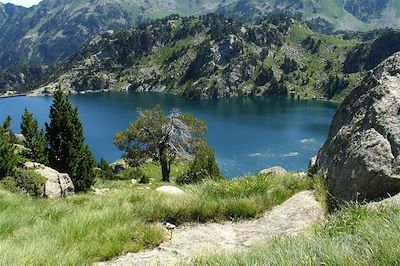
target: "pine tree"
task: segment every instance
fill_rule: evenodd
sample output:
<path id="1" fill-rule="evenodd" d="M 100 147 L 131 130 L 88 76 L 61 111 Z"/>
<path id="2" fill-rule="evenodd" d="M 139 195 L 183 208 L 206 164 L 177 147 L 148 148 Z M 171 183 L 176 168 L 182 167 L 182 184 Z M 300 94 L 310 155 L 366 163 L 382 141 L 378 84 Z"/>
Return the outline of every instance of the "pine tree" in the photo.
<path id="1" fill-rule="evenodd" d="M 24 155 L 30 160 L 44 164 L 47 164 L 48 160 L 47 161 L 46 146 L 47 145 L 43 129 L 39 129 L 38 121 L 34 118 L 32 113 L 30 113 L 26 107 L 23 116 L 22 114 L 22 119 L 20 127 L 21 127 L 21 133 L 24 135 L 25 139 L 23 143 L 25 147 L 30 150 Z"/>
<path id="2" fill-rule="evenodd" d="M 10 135 L 8 131 L 2 127 L 0 127 L 0 180 L 7 176 L 11 175 L 14 171 L 19 160 L 18 156 L 15 152 L 15 150 L 14 146 L 11 142 Z"/>
<path id="3" fill-rule="evenodd" d="M 95 181 L 95 171 L 96 163 L 92 154 L 89 148 L 85 143 L 82 124 L 79 117 L 78 109 L 73 107 L 68 97 L 64 97 L 59 89 L 55 94 L 53 104 L 50 111 L 50 124 L 46 124 L 46 134 L 49 144 L 49 161 L 50 165 L 59 171 L 65 172 L 69 174 L 74 184 L 76 191 L 86 191 Z"/>

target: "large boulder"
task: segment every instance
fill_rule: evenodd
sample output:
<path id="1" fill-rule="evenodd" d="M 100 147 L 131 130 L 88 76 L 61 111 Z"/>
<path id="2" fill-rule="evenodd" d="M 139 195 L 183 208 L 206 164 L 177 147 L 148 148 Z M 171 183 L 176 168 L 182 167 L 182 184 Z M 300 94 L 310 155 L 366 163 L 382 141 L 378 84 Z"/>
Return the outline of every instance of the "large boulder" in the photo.
<path id="1" fill-rule="evenodd" d="M 46 166 L 39 163 L 29 162 L 24 163 L 24 169 L 32 170 L 46 179 L 45 187 L 44 192 L 44 196 L 50 198 L 62 197 L 66 197 L 74 194 L 74 186 L 72 181 L 68 174 L 59 173 L 59 172 L 51 168 Z"/>
<path id="2" fill-rule="evenodd" d="M 400 192 L 400 56 L 399 52 L 383 62 L 378 67 L 368 74 L 358 87 L 354 89 L 342 103 L 335 114 L 328 138 L 318 154 L 317 163 L 318 172 L 322 173 L 325 178 L 328 189 L 333 199 L 340 201 L 370 200 L 386 196 L 390 194 Z"/>

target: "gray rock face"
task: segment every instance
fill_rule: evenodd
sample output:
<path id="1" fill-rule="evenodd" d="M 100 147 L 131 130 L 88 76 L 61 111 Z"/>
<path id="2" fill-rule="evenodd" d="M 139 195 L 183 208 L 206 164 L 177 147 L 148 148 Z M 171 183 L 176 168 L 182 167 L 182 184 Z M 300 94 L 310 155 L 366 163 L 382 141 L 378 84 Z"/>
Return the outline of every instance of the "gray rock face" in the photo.
<path id="1" fill-rule="evenodd" d="M 110 165 L 111 168 L 114 173 L 117 174 L 126 169 L 130 167 L 129 166 L 127 162 L 123 159 L 120 159 L 111 164 Z"/>
<path id="2" fill-rule="evenodd" d="M 68 174 L 59 173 L 59 172 L 51 168 L 38 163 L 30 162 L 26 162 L 23 168 L 33 170 L 38 174 L 46 178 L 45 188 L 44 192 L 44 196 L 49 198 L 64 197 L 74 195 L 74 186 L 72 181 Z"/>
<path id="3" fill-rule="evenodd" d="M 399 52 L 383 62 L 364 79 L 359 87 L 354 89 L 339 107 L 334 117 L 327 141 L 319 152 L 317 160 L 318 171 L 324 175 L 330 193 L 335 199 L 348 201 L 370 199 L 388 196 L 388 194 L 400 192 L 400 56 Z"/>

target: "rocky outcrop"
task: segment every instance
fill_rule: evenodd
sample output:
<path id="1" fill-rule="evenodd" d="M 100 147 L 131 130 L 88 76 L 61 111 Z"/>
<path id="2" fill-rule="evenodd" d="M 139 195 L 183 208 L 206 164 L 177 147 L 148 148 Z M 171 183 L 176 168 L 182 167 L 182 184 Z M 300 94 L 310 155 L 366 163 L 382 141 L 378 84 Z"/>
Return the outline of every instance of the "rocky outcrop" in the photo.
<path id="1" fill-rule="evenodd" d="M 120 159 L 110 164 L 111 170 L 112 168 L 113 173 L 118 174 L 122 171 L 128 168 L 129 168 L 129 166 L 127 162 L 123 159 Z"/>
<path id="2" fill-rule="evenodd" d="M 50 198 L 62 197 L 66 197 L 74 194 L 74 186 L 72 181 L 68 174 L 59 173 L 59 172 L 51 168 L 46 166 L 39 163 L 29 162 L 24 163 L 24 168 L 29 170 L 33 170 L 38 174 L 46 178 L 46 180 L 44 192 L 44 196 Z"/>
<path id="3" fill-rule="evenodd" d="M 318 171 L 324 175 L 330 195 L 335 199 L 341 201 L 368 200 L 387 196 L 392 193 L 400 192 L 400 53 L 397 53 L 383 62 L 366 77 L 358 87 L 354 89 L 339 107 L 334 117 L 327 141 L 319 152 L 317 160 Z"/>

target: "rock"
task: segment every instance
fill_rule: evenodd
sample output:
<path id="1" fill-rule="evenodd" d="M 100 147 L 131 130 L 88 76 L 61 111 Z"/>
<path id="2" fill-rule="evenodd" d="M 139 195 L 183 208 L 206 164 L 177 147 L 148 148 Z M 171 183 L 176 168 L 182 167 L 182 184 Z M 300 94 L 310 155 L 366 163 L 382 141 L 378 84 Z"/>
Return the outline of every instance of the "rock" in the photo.
<path id="1" fill-rule="evenodd" d="M 123 159 L 120 159 L 111 164 L 110 165 L 111 168 L 114 173 L 117 174 L 126 169 L 130 167 L 129 166 L 127 162 Z"/>
<path id="2" fill-rule="evenodd" d="M 135 179 L 132 179 L 131 182 L 131 184 L 135 185 L 136 184 L 139 182 Z"/>
<path id="3" fill-rule="evenodd" d="M 24 135 L 22 134 L 14 134 L 16 139 L 18 143 L 19 144 L 23 144 L 26 139 Z"/>
<path id="4" fill-rule="evenodd" d="M 279 177 L 283 176 L 287 174 L 287 171 L 283 168 L 279 166 L 273 166 L 275 167 L 268 168 L 263 170 L 259 172 L 259 175 L 271 176 L 275 176 Z"/>
<path id="5" fill-rule="evenodd" d="M 324 175 L 329 192 L 332 196 L 332 204 L 337 201 L 371 200 L 400 192 L 400 57 L 400 53 L 396 53 L 370 72 L 357 88 L 352 91 L 339 107 L 334 117 L 327 141 L 319 151 L 317 161 L 318 171 Z"/>
<path id="6" fill-rule="evenodd" d="M 116 189 L 104 188 L 101 189 L 93 188 L 95 196 L 96 195 L 102 195 L 107 194 L 112 192 L 116 192 L 117 191 Z"/>
<path id="7" fill-rule="evenodd" d="M 315 157 L 311 157 L 309 161 L 308 168 L 308 174 L 311 175 L 315 175 L 317 172 L 317 156 L 313 156 Z"/>
<path id="8" fill-rule="evenodd" d="M 162 186 L 158 188 L 155 190 L 161 193 L 164 193 L 174 195 L 182 195 L 186 193 L 182 190 L 176 187 L 172 186 Z"/>
<path id="9" fill-rule="evenodd" d="M 25 169 L 32 170 L 46 179 L 45 187 L 44 192 L 44 196 L 50 198 L 60 197 L 64 197 L 74 195 L 74 186 L 72 181 L 68 174 L 59 173 L 59 172 L 51 168 L 46 166 L 39 163 L 31 162 L 27 162 L 23 164 Z"/>
<path id="10" fill-rule="evenodd" d="M 307 177 L 308 174 L 305 172 L 297 172 L 299 173 L 294 173 L 293 176 L 294 176 L 301 179 Z"/>

